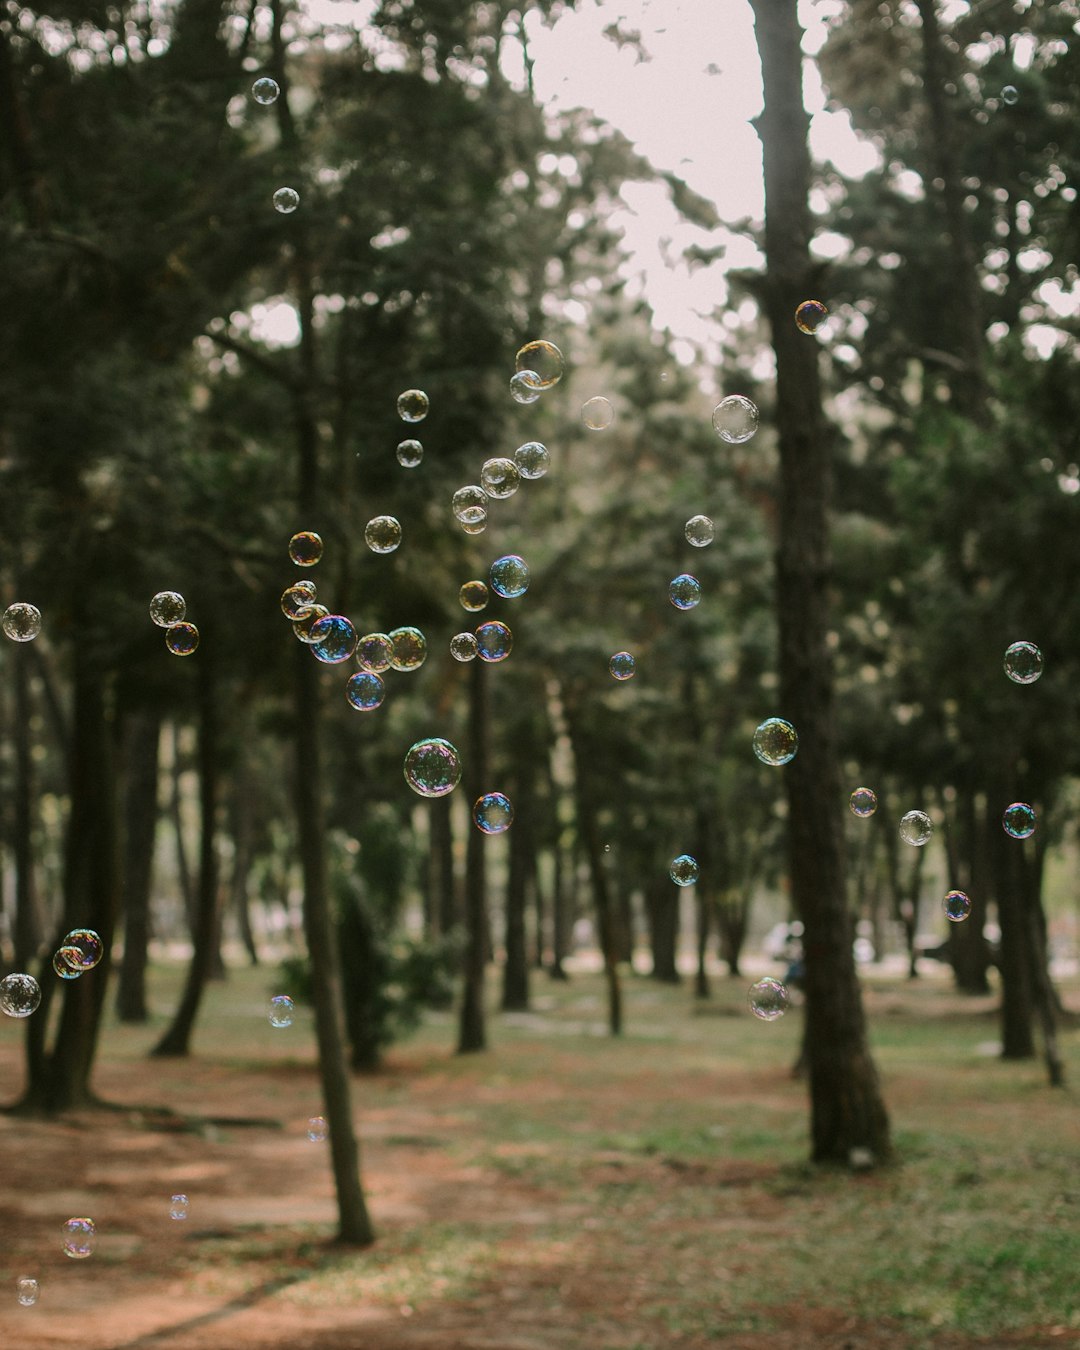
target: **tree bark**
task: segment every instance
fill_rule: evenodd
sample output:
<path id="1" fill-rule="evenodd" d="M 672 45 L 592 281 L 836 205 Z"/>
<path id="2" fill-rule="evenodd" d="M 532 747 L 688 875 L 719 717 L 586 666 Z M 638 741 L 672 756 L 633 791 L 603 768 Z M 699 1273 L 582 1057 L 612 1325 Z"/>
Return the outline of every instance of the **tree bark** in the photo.
<path id="1" fill-rule="evenodd" d="M 30 689 L 29 651 L 17 645 L 12 655 L 14 667 L 14 724 L 12 731 L 15 749 L 15 771 L 12 851 L 15 870 L 14 958 L 16 970 L 28 971 L 40 948 L 42 940 L 42 925 L 38 907 L 33 861 L 33 818 L 34 784 L 31 738 L 32 716 Z"/>
<path id="2" fill-rule="evenodd" d="M 551 978 L 562 981 L 569 979 L 562 964 L 568 952 L 572 925 L 571 906 L 571 890 L 567 883 L 564 850 L 557 831 L 553 851 L 552 920 L 552 946 L 551 961 L 548 971 Z"/>
<path id="3" fill-rule="evenodd" d="M 679 927 L 679 893 L 668 878 L 662 874 L 649 880 L 645 886 L 645 901 L 648 920 L 652 962 L 651 977 L 661 982 L 676 984 L 682 980 L 676 962 Z"/>
<path id="4" fill-rule="evenodd" d="M 123 864 L 123 954 L 120 968 L 116 1003 L 117 1015 L 122 1022 L 141 1023 L 147 1021 L 146 972 L 150 924 L 150 897 L 155 837 L 158 818 L 158 753 L 162 718 L 155 710 L 135 713 L 127 722 L 124 761 L 125 774 Z"/>
<path id="5" fill-rule="evenodd" d="M 535 795 L 533 789 L 531 759 L 532 750 L 531 739 L 526 734 L 517 745 L 518 769 L 513 782 L 515 817 L 509 835 L 509 860 L 506 897 L 505 965 L 503 971 L 502 1007 L 503 1011 L 526 1011 L 529 1003 L 529 957 L 527 945 L 526 919 L 530 876 L 534 869 L 534 861 L 531 835 Z"/>
<path id="6" fill-rule="evenodd" d="M 484 985 L 488 940 L 484 836 L 470 820 L 466 846 L 465 907 L 465 947 L 463 963 L 463 992 L 457 1053 L 472 1053 L 484 1050 L 487 1046 L 484 1007 Z M 488 673 L 484 662 L 473 661 L 469 678 L 469 753 L 465 768 L 465 777 L 471 814 L 471 805 L 487 788 L 488 764 Z"/>

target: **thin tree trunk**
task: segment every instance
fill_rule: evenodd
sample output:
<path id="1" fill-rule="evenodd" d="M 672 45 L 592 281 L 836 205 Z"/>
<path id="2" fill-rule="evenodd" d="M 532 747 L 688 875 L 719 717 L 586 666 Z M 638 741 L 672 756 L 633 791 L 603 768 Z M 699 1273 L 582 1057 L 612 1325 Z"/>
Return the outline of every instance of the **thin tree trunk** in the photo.
<path id="1" fill-rule="evenodd" d="M 534 804 L 530 740 L 526 735 L 518 746 L 518 771 L 515 776 L 514 791 L 515 820 L 509 832 L 509 861 L 506 896 L 506 956 L 503 972 L 502 1007 L 504 1011 L 527 1011 L 529 1000 L 529 960 L 527 946 L 526 919 L 530 873 L 534 865 L 531 834 Z"/>
<path id="2" fill-rule="evenodd" d="M 645 885 L 645 903 L 648 917 L 652 962 L 651 977 L 661 982 L 677 984 L 681 979 L 676 960 L 678 940 L 680 896 L 670 879 L 662 874 L 648 880 Z"/>
<path id="3" fill-rule="evenodd" d="M 986 826 L 994 839 L 996 898 L 1001 934 L 999 960 L 1002 990 L 1001 1009 L 1002 1057 L 1008 1059 L 1032 1059 L 1036 1053 L 1033 1028 L 1034 994 L 1032 983 L 1033 956 L 1030 949 L 1030 927 L 1025 910 L 1031 899 L 1026 892 L 1024 851 L 1030 846 L 1025 842 L 1012 839 L 1005 835 L 997 819 L 997 800 L 1007 800 L 1004 796 L 990 792 L 987 799 Z"/>
<path id="4" fill-rule="evenodd" d="M 232 870 L 230 880 L 230 904 L 237 917 L 238 927 L 250 964 L 254 967 L 259 965 L 259 954 L 251 921 L 249 884 L 254 852 L 254 822 L 253 817 L 254 789 L 246 757 L 241 753 L 234 772 L 230 797 L 231 834 L 234 848 Z"/>
<path id="5" fill-rule="evenodd" d="M 14 666 L 14 724 L 12 729 L 15 751 L 14 815 L 12 848 L 15 873 L 14 956 L 16 969 L 27 972 L 42 945 L 42 925 L 38 905 L 33 860 L 34 777 L 31 740 L 32 730 L 32 711 L 30 691 L 29 652 L 17 645 L 11 654 Z"/>
<path id="6" fill-rule="evenodd" d="M 171 791 L 169 808 L 174 830 L 178 881 L 183 909 L 189 934 L 193 939 L 196 923 L 195 914 L 196 902 L 188 856 L 183 817 L 182 767 L 179 725 L 174 721 L 172 725 L 171 750 Z"/>
<path id="7" fill-rule="evenodd" d="M 123 954 L 120 968 L 116 1003 L 117 1015 L 122 1022 L 141 1023 L 147 1021 L 146 972 L 150 924 L 150 897 L 155 837 L 158 818 L 157 785 L 161 715 L 155 711 L 144 711 L 131 716 L 126 727 L 123 865 Z"/>
<path id="8" fill-rule="evenodd" d="M 461 922 L 455 889 L 452 828 L 451 797 L 431 801 L 429 809 L 429 874 L 432 890 L 431 915 L 433 923 L 433 935 L 446 936 L 453 932 Z"/>
<path id="9" fill-rule="evenodd" d="M 457 1053 L 472 1053 L 484 1050 L 487 1046 L 484 1007 L 484 985 L 488 940 L 484 835 L 471 822 L 467 839 L 465 865 L 465 947 L 463 963 L 463 995 L 460 1014 Z M 486 663 L 475 661 L 471 666 L 469 680 L 469 754 L 464 769 L 470 805 L 486 790 L 488 753 L 488 695 Z"/>
<path id="10" fill-rule="evenodd" d="M 568 952 L 572 922 L 570 914 L 570 892 L 567 882 L 564 849 L 557 835 L 553 850 L 552 931 L 552 959 L 548 969 L 551 978 L 562 981 L 569 979 L 562 964 Z"/>

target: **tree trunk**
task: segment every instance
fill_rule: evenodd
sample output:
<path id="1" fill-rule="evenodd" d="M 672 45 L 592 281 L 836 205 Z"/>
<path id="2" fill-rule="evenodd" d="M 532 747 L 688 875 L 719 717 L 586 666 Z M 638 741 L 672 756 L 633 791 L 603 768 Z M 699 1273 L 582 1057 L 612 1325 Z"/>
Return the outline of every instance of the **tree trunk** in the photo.
<path id="1" fill-rule="evenodd" d="M 123 951 L 116 1000 L 117 1015 L 122 1022 L 141 1023 L 147 1021 L 146 971 L 150 924 L 150 898 L 155 839 L 158 817 L 158 753 L 162 718 L 156 711 L 143 711 L 133 715 L 126 726 L 123 861 Z"/>
<path id="2" fill-rule="evenodd" d="M 677 984 L 681 979 L 676 962 L 679 925 L 679 892 L 666 876 L 660 875 L 645 883 L 645 902 L 648 919 L 652 962 L 651 977 L 661 982 Z"/>
<path id="3" fill-rule="evenodd" d="M 1024 854 L 1029 845 L 1005 835 L 997 819 L 997 800 L 1007 800 L 990 792 L 987 803 L 987 830 L 994 830 L 996 865 L 995 870 L 997 908 L 1001 934 L 999 961 L 1002 990 L 1001 1010 L 1002 1056 L 1007 1059 L 1033 1058 L 1036 1052 L 1033 1029 L 1034 995 L 1032 984 L 1033 955 L 1030 949 L 1030 928 L 1025 909 L 1032 901 L 1026 891 L 1027 879 Z"/>
<path id="4" fill-rule="evenodd" d="M 450 796 L 432 801 L 429 808 L 429 880 L 432 890 L 431 907 L 432 935 L 447 936 L 461 923 L 455 888 L 451 806 Z"/>
<path id="5" fill-rule="evenodd" d="M 473 1053 L 486 1049 L 486 1031 L 484 1009 L 484 984 L 488 937 L 487 918 L 484 836 L 470 820 L 466 846 L 465 911 L 465 948 L 463 964 L 463 996 L 460 1015 L 458 1053 Z M 469 753 L 464 770 L 471 815 L 471 805 L 487 788 L 488 767 L 488 703 L 487 670 L 484 662 L 474 661 L 470 669 L 469 686 Z"/>
<path id="6" fill-rule="evenodd" d="M 171 751 L 171 791 L 169 808 L 174 830 L 178 880 L 183 910 L 189 934 L 194 941 L 196 901 L 188 858 L 183 817 L 182 767 L 180 726 L 175 720 L 172 724 Z"/>
<path id="7" fill-rule="evenodd" d="M 15 752 L 14 810 L 12 848 L 15 872 L 14 957 L 16 970 L 28 972 L 42 945 L 42 926 L 38 908 L 33 861 L 34 778 L 31 740 L 32 716 L 30 690 L 29 651 L 17 645 L 12 653 L 14 668 L 14 725 L 12 729 Z"/>
<path id="8" fill-rule="evenodd" d="M 957 867 L 952 871 L 951 884 L 969 894 L 972 907 L 968 919 L 962 923 L 950 925 L 951 959 L 958 992 L 974 995 L 984 995 L 990 992 L 989 978 L 990 954 L 984 933 L 987 913 L 987 898 L 989 883 L 989 869 L 986 865 L 987 843 L 979 814 L 979 794 L 969 785 L 959 793 L 957 830 L 958 834 Z"/>
<path id="9" fill-rule="evenodd" d="M 553 851 L 552 928 L 552 957 L 548 972 L 552 979 L 564 981 L 568 978 L 563 966 L 563 961 L 568 953 L 572 925 L 571 906 L 571 892 L 567 880 L 564 850 L 557 834 Z"/>
<path id="10" fill-rule="evenodd" d="M 259 966 L 259 956 L 251 920 L 249 883 L 254 851 L 254 809 L 255 789 L 250 776 L 248 761 L 241 750 L 234 772 L 230 797 L 230 829 L 233 845 L 233 863 L 229 886 L 231 907 L 236 914 L 240 936 L 252 967 Z"/>
<path id="11" fill-rule="evenodd" d="M 514 822 L 509 832 L 509 861 L 506 897 L 506 955 L 503 973 L 502 1007 L 504 1011 L 527 1011 L 529 999 L 529 958 L 527 944 L 526 920 L 530 874 L 535 869 L 531 836 L 535 797 L 533 789 L 531 758 L 531 738 L 525 736 L 518 745 L 518 769 L 513 786 L 515 814 Z"/>

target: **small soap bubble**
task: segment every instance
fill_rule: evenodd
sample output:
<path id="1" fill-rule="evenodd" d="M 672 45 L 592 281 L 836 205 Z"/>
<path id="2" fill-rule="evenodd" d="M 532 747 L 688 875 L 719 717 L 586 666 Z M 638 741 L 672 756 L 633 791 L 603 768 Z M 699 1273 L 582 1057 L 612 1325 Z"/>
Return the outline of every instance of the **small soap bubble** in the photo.
<path id="1" fill-rule="evenodd" d="M 451 504 L 454 515 L 461 523 L 474 523 L 486 518 L 489 498 L 484 488 L 478 485 L 467 485 L 460 488 L 454 493 Z"/>
<path id="2" fill-rule="evenodd" d="M 852 792 L 849 799 L 849 806 L 852 813 L 859 818 L 868 818 L 876 812 L 878 806 L 876 795 L 872 790 L 866 787 L 859 787 Z"/>
<path id="3" fill-rule="evenodd" d="M 293 535 L 289 542 L 288 550 L 291 560 L 298 566 L 307 568 L 316 565 L 322 557 L 324 545 L 320 536 L 312 531 L 302 531 Z"/>
<path id="4" fill-rule="evenodd" d="M 1001 97 L 1003 102 L 1009 106 L 1013 106 L 1019 101 L 1019 93 L 1015 86 L 1007 85 L 1001 89 Z"/>
<path id="5" fill-rule="evenodd" d="M 280 603 L 282 612 L 287 618 L 294 621 L 308 616 L 316 597 L 316 588 L 314 583 L 307 579 L 302 579 L 286 588 L 281 597 Z"/>
<path id="6" fill-rule="evenodd" d="M 528 565 L 518 554 L 503 555 L 492 563 L 489 574 L 490 588 L 501 598 L 518 598 L 526 592 L 529 586 L 530 574 Z"/>
<path id="7" fill-rule="evenodd" d="M 396 457 L 399 464 L 407 468 L 415 468 L 421 463 L 423 456 L 423 446 L 419 440 L 407 439 L 399 443 L 396 450 Z"/>
<path id="8" fill-rule="evenodd" d="M 310 633 L 310 643 L 313 655 L 321 662 L 328 664 L 338 664 L 349 659 L 355 650 L 358 638 L 354 627 L 346 616 L 330 614 L 320 617 L 312 626 Z"/>
<path id="9" fill-rule="evenodd" d="M 932 836 L 933 830 L 933 824 L 931 818 L 925 812 L 918 810 L 913 810 L 904 814 L 900 822 L 899 829 L 900 837 L 911 846 L 918 847 L 924 846 Z"/>
<path id="10" fill-rule="evenodd" d="M 713 410 L 712 423 L 715 430 L 722 440 L 734 444 L 741 444 L 752 438 L 758 427 L 759 415 L 757 407 L 750 399 L 740 395 L 732 395 L 723 399 Z"/>
<path id="11" fill-rule="evenodd" d="M 463 608 L 470 612 L 477 612 L 483 610 L 489 602 L 489 594 L 487 585 L 482 580 L 471 580 L 462 584 L 459 590 L 459 600 Z"/>
<path id="12" fill-rule="evenodd" d="M 40 611 L 33 605 L 23 602 L 17 602 L 8 606 L 3 615 L 1 623 L 6 636 L 13 641 L 24 642 L 32 640 L 38 636 L 41 630 L 42 622 Z"/>
<path id="13" fill-rule="evenodd" d="M 186 614 L 186 603 L 183 596 L 177 592 L 171 591 L 165 591 L 155 594 L 150 603 L 149 609 L 150 617 L 155 624 L 166 629 L 183 620 Z"/>
<path id="14" fill-rule="evenodd" d="M 550 455 L 547 449 L 542 443 L 531 441 L 520 445 L 514 452 L 514 462 L 521 477 L 530 480 L 542 478 L 547 472 L 550 464 Z"/>
<path id="15" fill-rule="evenodd" d="M 37 980 L 31 975 L 23 973 L 12 973 L 0 980 L 0 1011 L 10 1017 L 21 1019 L 32 1015 L 40 1005 L 41 991 Z"/>
<path id="16" fill-rule="evenodd" d="M 685 887 L 695 884 L 699 877 L 699 865 L 691 855 L 683 854 L 674 858 L 670 865 L 669 872 L 670 879 L 678 886 Z"/>
<path id="17" fill-rule="evenodd" d="M 483 533 L 487 527 L 487 516 L 486 512 L 477 520 L 471 520 L 467 522 L 461 522 L 461 528 L 463 532 L 471 536 L 475 536 Z"/>
<path id="18" fill-rule="evenodd" d="M 529 405 L 539 400 L 543 387 L 543 383 L 538 373 L 529 369 L 523 369 L 516 372 L 510 379 L 510 393 L 514 401 L 522 405 Z"/>
<path id="19" fill-rule="evenodd" d="M 787 764 L 795 757 L 798 746 L 798 735 L 794 726 L 783 718 L 773 717 L 767 719 L 756 728 L 752 742 L 754 753 L 761 762 L 767 765 L 777 767 Z"/>
<path id="20" fill-rule="evenodd" d="M 677 576 L 669 584 L 669 601 L 677 609 L 684 611 L 694 608 L 699 604 L 701 597 L 701 584 L 693 575 L 683 573 Z"/>
<path id="21" fill-rule="evenodd" d="M 294 1001 L 290 996 L 282 994 L 273 996 L 269 999 L 268 1019 L 272 1027 L 280 1029 L 289 1027 L 293 1024 L 295 1009 Z"/>
<path id="22" fill-rule="evenodd" d="M 1043 654 L 1036 644 L 1019 640 L 1008 647 L 1004 657 L 1004 670 L 1009 679 L 1018 684 L 1027 685 L 1036 682 L 1043 672 Z"/>
<path id="23" fill-rule="evenodd" d="M 170 626 L 166 633 L 166 646 L 171 653 L 178 656 L 189 656 L 195 652 L 199 644 L 199 633 L 196 626 L 188 622 L 182 622 Z"/>
<path id="24" fill-rule="evenodd" d="M 581 410 L 581 415 L 583 423 L 588 430 L 600 431 L 609 427 L 614 419 L 614 408 L 607 398 L 600 396 L 594 396 L 584 403 Z"/>
<path id="25" fill-rule="evenodd" d="M 55 974 L 60 978 L 66 980 L 75 980 L 83 973 L 78 963 L 79 954 L 77 949 L 69 947 L 62 947 L 53 954 L 52 965 Z"/>
<path id="26" fill-rule="evenodd" d="M 404 773 L 407 783 L 419 795 L 429 798 L 441 797 L 453 791 L 460 780 L 462 770 L 459 752 L 450 742 L 442 738 L 425 738 L 413 744 L 405 756 Z"/>
<path id="27" fill-rule="evenodd" d="M 83 1259 L 91 1256 L 96 1227 L 92 1219 L 81 1217 L 75 1217 L 66 1221 L 63 1228 L 64 1241 L 63 1248 L 66 1255 L 73 1259 Z"/>
<path id="28" fill-rule="evenodd" d="M 957 923 L 967 919 L 971 911 L 971 900 L 967 894 L 959 890 L 950 890 L 943 899 L 943 906 L 946 916 L 950 922 Z"/>
<path id="29" fill-rule="evenodd" d="M 381 515 L 370 519 L 365 528 L 365 541 L 369 549 L 376 554 L 386 554 L 394 552 L 402 541 L 402 528 L 399 521 L 391 515 Z"/>
<path id="30" fill-rule="evenodd" d="M 279 96 L 280 92 L 279 86 L 275 80 L 264 75 L 254 82 L 252 88 L 252 95 L 256 102 L 262 105 L 269 105 L 275 102 Z"/>
<path id="31" fill-rule="evenodd" d="M 313 1143 L 323 1142 L 329 1137 L 329 1127 L 325 1118 L 321 1116 L 314 1116 L 307 1121 L 307 1137 Z"/>
<path id="32" fill-rule="evenodd" d="M 457 634 L 451 639 L 450 646 L 451 654 L 456 661 L 464 663 L 475 659 L 478 652 L 478 640 L 473 632 L 464 631 Z"/>
<path id="33" fill-rule="evenodd" d="M 486 461 L 481 468 L 481 485 L 489 497 L 500 500 L 508 498 L 519 490 L 521 474 L 512 459 L 497 456 Z"/>
<path id="34" fill-rule="evenodd" d="M 428 414 L 430 405 L 428 396 L 424 391 L 417 389 L 409 389 L 404 391 L 398 396 L 396 405 L 398 414 L 402 421 L 411 424 L 420 423 Z"/>
<path id="35" fill-rule="evenodd" d="M 513 807 L 508 797 L 500 792 L 490 792 L 479 797 L 473 807 L 473 820 L 479 831 L 489 835 L 500 834 L 509 829 L 514 817 Z"/>
<path id="36" fill-rule="evenodd" d="M 481 660 L 490 663 L 500 662 L 508 656 L 512 648 L 513 638 L 510 628 L 504 623 L 492 620 L 479 625 L 475 631 L 478 647 L 477 654 Z"/>
<path id="37" fill-rule="evenodd" d="M 317 640 L 312 636 L 316 624 L 322 619 L 329 615 L 328 607 L 318 604 L 312 604 L 307 614 L 293 623 L 293 633 L 300 641 L 310 645 Z"/>
<path id="38" fill-rule="evenodd" d="M 427 654 L 427 644 L 425 635 L 417 627 L 404 626 L 391 631 L 389 635 L 391 646 L 390 664 L 393 669 L 400 672 L 410 672 L 420 668 L 424 664 Z"/>
<path id="39" fill-rule="evenodd" d="M 390 668 L 393 646 L 390 636 L 384 633 L 369 633 L 359 639 L 355 651 L 356 662 L 361 669 L 380 674 Z"/>
<path id="40" fill-rule="evenodd" d="M 36 1279 L 29 1277 L 20 1277 L 17 1282 L 16 1290 L 17 1300 L 20 1305 L 26 1307 L 34 1306 L 38 1302 L 39 1292 L 39 1284 Z"/>
<path id="41" fill-rule="evenodd" d="M 97 931 L 86 928 L 77 928 L 69 932 L 64 939 L 62 950 L 73 949 L 79 953 L 78 964 L 82 971 L 93 969 L 100 961 L 104 954 L 104 943 Z"/>
<path id="42" fill-rule="evenodd" d="M 687 520 L 684 529 L 685 538 L 692 546 L 700 548 L 705 547 L 713 542 L 715 535 L 715 529 L 714 522 L 708 517 L 704 515 L 696 515 Z"/>
<path id="43" fill-rule="evenodd" d="M 784 1015 L 788 1009 L 789 1003 L 788 991 L 782 982 L 770 977 L 765 977 L 752 985 L 748 992 L 748 1004 L 752 1013 L 761 1020 L 770 1022 L 778 1019 Z"/>
<path id="44" fill-rule="evenodd" d="M 545 390 L 557 384 L 563 375 L 565 366 L 563 355 L 555 344 L 539 338 L 525 344 L 516 352 L 515 365 L 517 372 L 533 371 L 539 380 L 539 387 Z"/>
<path id="45" fill-rule="evenodd" d="M 629 651 L 620 651 L 612 655 L 609 661 L 609 671 L 613 678 L 619 681 L 627 681 L 635 675 L 635 658 Z"/>
<path id="46" fill-rule="evenodd" d="M 178 1193 L 171 1196 L 170 1205 L 170 1218 L 175 1221 L 184 1221 L 188 1219 L 189 1215 L 189 1200 L 186 1194 Z"/>
<path id="47" fill-rule="evenodd" d="M 361 711 L 371 711 L 377 709 L 382 703 L 385 697 L 385 684 L 379 675 L 370 671 L 358 671 L 350 677 L 346 687 L 347 702 L 355 709 Z"/>
<path id="48" fill-rule="evenodd" d="M 801 333 L 813 335 L 828 316 L 828 310 L 825 304 L 818 300 L 805 300 L 797 307 L 795 313 L 795 319 L 796 325 Z"/>
<path id="49" fill-rule="evenodd" d="M 290 187 L 281 187 L 273 193 L 273 203 L 275 210 L 282 214 L 290 214 L 296 211 L 301 201 L 298 192 Z"/>
<path id="50" fill-rule="evenodd" d="M 1036 814 L 1034 809 L 1029 803 L 1016 802 L 1009 805 L 1005 810 L 1003 816 L 1003 828 L 1010 837 L 1017 839 L 1025 839 L 1033 835 L 1036 825 Z"/>

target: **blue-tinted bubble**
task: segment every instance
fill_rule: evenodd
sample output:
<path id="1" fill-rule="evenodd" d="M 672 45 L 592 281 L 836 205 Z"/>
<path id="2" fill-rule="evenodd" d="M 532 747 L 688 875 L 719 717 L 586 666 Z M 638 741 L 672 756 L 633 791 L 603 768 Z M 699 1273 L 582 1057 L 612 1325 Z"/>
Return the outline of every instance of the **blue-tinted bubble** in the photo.
<path id="1" fill-rule="evenodd" d="M 346 661 L 352 656 L 357 644 L 357 635 L 351 622 L 344 616 L 331 614 L 319 618 L 312 627 L 310 632 L 312 653 L 321 662 L 328 664 L 336 664 Z"/>
<path id="2" fill-rule="evenodd" d="M 346 689 L 347 700 L 354 709 L 361 711 L 370 711 L 380 707 L 385 696 L 385 684 L 379 675 L 369 671 L 358 671 L 350 677 Z"/>
<path id="3" fill-rule="evenodd" d="M 674 858 L 670 865 L 669 874 L 672 881 L 680 887 L 685 887 L 695 884 L 699 877 L 699 865 L 691 855 L 683 854 Z"/>
<path id="4" fill-rule="evenodd" d="M 676 608 L 683 611 L 693 608 L 701 601 L 701 584 L 693 575 L 683 573 L 673 578 L 669 586 L 669 595 L 670 603 Z"/>
<path id="5" fill-rule="evenodd" d="M 774 717 L 768 719 L 758 726 L 753 737 L 753 749 L 756 756 L 762 763 L 776 767 L 787 764 L 795 757 L 798 746 L 798 735 L 793 725 L 785 719 Z"/>
<path id="6" fill-rule="evenodd" d="M 518 598 L 526 592 L 529 586 L 530 574 L 528 565 L 519 555 L 512 554 L 501 557 L 492 563 L 489 574 L 490 588 L 502 598 Z"/>
<path id="7" fill-rule="evenodd" d="M 459 752 L 450 742 L 442 738 L 425 738 L 413 744 L 406 755 L 404 763 L 404 776 L 410 787 L 419 795 L 429 798 L 437 798 L 448 794 L 455 788 L 460 780 L 462 770 Z"/>
<path id="8" fill-rule="evenodd" d="M 509 829 L 514 817 L 513 807 L 508 797 L 499 791 L 483 794 L 473 805 L 473 821 L 483 833 L 491 835 L 502 833 Z"/>
<path id="9" fill-rule="evenodd" d="M 621 651 L 612 655 L 609 661 L 609 671 L 613 678 L 619 681 L 629 680 L 635 673 L 635 658 L 629 651 Z"/>
<path id="10" fill-rule="evenodd" d="M 950 890 L 943 899 L 943 906 L 946 916 L 950 922 L 960 922 L 968 918 L 971 911 L 971 901 L 967 894 L 959 890 Z"/>
<path id="11" fill-rule="evenodd" d="M 1017 802 L 1007 806 L 1003 815 L 1003 827 L 1006 833 L 1016 839 L 1025 839 L 1033 835 L 1036 825 L 1036 814 L 1034 809 L 1029 803 Z"/>
<path id="12" fill-rule="evenodd" d="M 513 636 L 508 626 L 500 621 L 488 621 L 478 626 L 475 631 L 478 647 L 477 654 L 482 661 L 493 663 L 501 661 L 509 655 L 513 644 Z"/>

